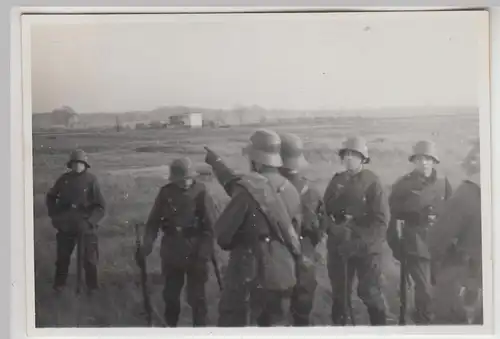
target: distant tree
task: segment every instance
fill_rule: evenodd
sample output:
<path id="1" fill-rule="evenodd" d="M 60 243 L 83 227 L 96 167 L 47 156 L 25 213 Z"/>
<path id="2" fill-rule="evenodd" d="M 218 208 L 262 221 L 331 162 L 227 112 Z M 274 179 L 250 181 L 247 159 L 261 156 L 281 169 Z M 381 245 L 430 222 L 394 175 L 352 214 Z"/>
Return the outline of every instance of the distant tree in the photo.
<path id="1" fill-rule="evenodd" d="M 79 119 L 78 120 L 78 115 L 74 110 L 74 109 L 68 106 L 62 106 L 62 107 L 54 109 L 51 114 L 51 119 L 54 125 L 63 125 L 67 128 L 71 127 L 77 123 Z"/>
<path id="2" fill-rule="evenodd" d="M 243 106 L 237 105 L 233 110 L 233 111 L 237 118 L 240 125 L 243 125 L 245 120 L 245 116 L 247 109 Z"/>

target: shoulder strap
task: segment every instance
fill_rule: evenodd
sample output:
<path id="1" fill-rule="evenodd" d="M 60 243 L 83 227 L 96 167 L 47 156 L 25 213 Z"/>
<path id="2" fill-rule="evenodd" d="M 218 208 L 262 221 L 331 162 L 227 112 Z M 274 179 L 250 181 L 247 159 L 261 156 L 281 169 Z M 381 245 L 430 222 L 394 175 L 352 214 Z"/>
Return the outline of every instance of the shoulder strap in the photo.
<path id="1" fill-rule="evenodd" d="M 256 203 L 257 207 L 262 213 L 268 222 L 270 227 L 270 231 L 278 240 L 284 244 L 293 255 L 301 254 L 299 238 L 293 226 L 292 221 L 284 204 L 276 191 L 272 187 L 268 180 L 264 176 L 249 175 L 242 178 L 239 183 L 249 194 Z M 286 180 L 282 186 L 286 185 Z"/>
<path id="2" fill-rule="evenodd" d="M 303 186 L 300 192 L 299 192 L 301 197 L 302 196 L 306 194 L 309 190 L 309 186 L 306 179 L 302 179 Z"/>

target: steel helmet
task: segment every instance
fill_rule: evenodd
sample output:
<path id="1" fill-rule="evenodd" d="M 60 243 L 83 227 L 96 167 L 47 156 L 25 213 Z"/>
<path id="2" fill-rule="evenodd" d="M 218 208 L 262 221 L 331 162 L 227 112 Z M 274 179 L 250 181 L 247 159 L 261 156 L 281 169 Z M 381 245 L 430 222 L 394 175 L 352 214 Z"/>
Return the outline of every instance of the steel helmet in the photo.
<path id="1" fill-rule="evenodd" d="M 255 162 L 272 167 L 281 167 L 283 164 L 280 153 L 281 144 L 281 140 L 278 134 L 272 130 L 260 129 L 253 133 L 248 144 L 243 150 L 243 155 L 248 155 L 249 159 Z"/>
<path id="2" fill-rule="evenodd" d="M 468 173 L 466 174 L 472 175 L 476 174 L 480 172 L 480 145 L 479 140 L 475 140 L 475 141 L 472 148 L 466 156 L 463 161 L 462 164 L 463 169 Z"/>
<path id="3" fill-rule="evenodd" d="M 84 151 L 80 149 L 77 149 L 71 152 L 69 161 L 67 163 L 67 167 L 71 169 L 72 163 L 77 162 L 83 163 L 87 168 L 91 167 L 89 163 L 88 158 L 85 152 L 86 151 Z"/>
<path id="4" fill-rule="evenodd" d="M 433 158 L 436 163 L 440 163 L 440 160 L 438 156 L 437 148 L 436 144 L 431 141 L 418 141 L 413 147 L 413 151 L 411 155 L 409 157 L 409 161 L 412 162 L 416 156 L 427 156 Z"/>
<path id="5" fill-rule="evenodd" d="M 364 138 L 357 136 L 351 136 L 353 137 L 348 137 L 342 144 L 342 148 L 340 149 L 338 153 L 341 158 L 345 152 L 346 151 L 353 151 L 361 155 L 365 164 L 370 162 L 370 159 L 368 153 L 368 149 L 366 141 Z"/>
<path id="6" fill-rule="evenodd" d="M 169 177 L 170 181 L 177 181 L 192 178 L 196 175 L 196 170 L 195 172 L 194 166 L 191 160 L 187 156 L 182 158 L 176 159 L 171 163 L 170 168 L 170 175 Z"/>
<path id="7" fill-rule="evenodd" d="M 283 133 L 279 135 L 281 139 L 281 152 L 280 152 L 283 163 L 283 168 L 294 170 L 299 170 L 308 165 L 303 153 L 303 143 L 301 139 L 297 135 L 289 133 Z"/>

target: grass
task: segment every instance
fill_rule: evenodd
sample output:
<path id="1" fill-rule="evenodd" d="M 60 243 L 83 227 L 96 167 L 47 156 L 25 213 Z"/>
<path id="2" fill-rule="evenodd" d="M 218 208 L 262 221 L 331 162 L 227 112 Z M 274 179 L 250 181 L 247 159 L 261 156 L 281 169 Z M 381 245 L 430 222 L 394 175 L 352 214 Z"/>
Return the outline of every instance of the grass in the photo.
<path id="1" fill-rule="evenodd" d="M 247 163 L 241 154 L 241 149 L 255 127 L 234 127 L 225 129 L 134 131 L 55 135 L 34 135 L 33 146 L 35 263 L 36 321 L 37 327 L 68 327 L 83 326 L 104 327 L 145 326 L 139 282 L 139 273 L 133 258 L 135 241 L 133 225 L 137 222 L 144 222 L 159 188 L 168 181 L 168 165 L 175 157 L 189 155 L 203 173 L 203 179 L 222 207 L 228 200 L 220 186 L 213 181 L 203 162 L 205 144 L 221 154 L 231 167 L 240 171 L 247 171 Z M 440 170 L 448 176 L 453 186 L 457 186 L 463 176 L 459 164 L 468 149 L 470 139 L 478 136 L 478 116 L 458 116 L 454 117 L 426 117 L 373 119 L 339 118 L 331 122 L 318 125 L 304 123 L 273 126 L 275 130 L 295 133 L 304 139 L 306 159 L 312 164 L 305 174 L 322 193 L 333 173 L 341 168 L 335 152 L 346 135 L 360 133 L 368 140 L 372 159 L 370 166 L 379 176 L 387 189 L 400 176 L 410 169 L 407 159 L 412 144 L 421 139 L 432 139 L 439 145 L 442 163 Z M 108 207 L 107 215 L 99 230 L 100 261 L 99 271 L 102 288 L 94 298 L 77 297 L 74 292 L 75 281 L 73 261 L 67 289 L 61 296 L 55 296 L 51 289 L 55 257 L 55 233 L 46 214 L 44 195 L 64 169 L 69 152 L 76 147 L 87 150 L 94 174 L 98 176 Z M 329 283 L 325 265 L 325 243 L 318 247 L 318 265 L 317 276 L 319 284 L 311 319 L 315 325 L 328 325 L 331 299 Z M 394 323 L 398 308 L 397 290 L 398 282 L 398 267 L 387 248 L 384 254 L 384 290 Z M 151 299 L 159 315 L 163 314 L 162 283 L 157 241 L 153 254 L 148 258 Z M 209 306 L 209 325 L 215 325 L 217 318 L 217 305 L 219 291 L 212 271 L 207 286 L 207 299 Z M 365 307 L 355 295 L 353 301 L 358 324 L 368 324 Z M 191 326 L 190 309 L 184 301 L 179 325 Z M 224 264 L 227 255 L 218 249 L 219 260 Z"/>

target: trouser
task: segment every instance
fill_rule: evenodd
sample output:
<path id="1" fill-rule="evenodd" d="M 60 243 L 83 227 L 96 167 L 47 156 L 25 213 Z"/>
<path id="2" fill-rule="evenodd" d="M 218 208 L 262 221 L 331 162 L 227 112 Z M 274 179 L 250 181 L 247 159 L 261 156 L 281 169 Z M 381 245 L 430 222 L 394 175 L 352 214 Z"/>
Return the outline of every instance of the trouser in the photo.
<path id="1" fill-rule="evenodd" d="M 252 289 L 251 294 L 251 308 L 253 321 L 260 327 L 283 326 L 287 326 L 287 310 L 290 309 L 291 299 L 290 299 L 292 291 L 273 291 L 257 287 Z"/>
<path id="2" fill-rule="evenodd" d="M 358 295 L 367 308 L 371 325 L 386 325 L 386 308 L 381 287 L 381 282 L 380 255 L 374 254 L 358 257 L 351 257 L 346 261 L 337 253 L 333 252 L 328 254 L 328 270 L 332 291 L 332 310 L 331 317 L 334 325 L 346 325 L 348 316 L 345 311 L 350 305 L 345 302 L 346 298 L 350 302 L 351 297 L 354 274 L 356 274 L 358 279 L 358 286 L 357 291 Z M 345 272 L 345 263 L 347 263 L 347 272 Z"/>
<path id="3" fill-rule="evenodd" d="M 230 254 L 228 264 L 224 276 L 224 287 L 219 301 L 218 310 L 219 314 L 218 323 L 218 327 L 244 327 L 249 325 L 255 323 L 259 326 L 275 326 L 284 325 L 286 320 L 286 311 L 289 307 L 291 290 L 287 292 L 266 290 L 257 284 L 257 269 L 255 257 L 250 249 L 241 247 L 233 249 Z"/>
<path id="4" fill-rule="evenodd" d="M 294 326 L 308 326 L 310 323 L 310 316 L 313 306 L 315 292 L 317 285 L 315 267 L 312 265 L 308 267 L 300 267 L 298 273 L 298 282 L 292 291 L 290 309 L 293 319 Z"/>
<path id="5" fill-rule="evenodd" d="M 206 296 L 206 292 L 205 287 L 208 280 L 208 263 L 204 262 L 198 262 L 182 267 L 178 267 L 167 263 L 163 263 L 163 273 L 165 282 L 163 294 L 165 305 L 165 311 L 164 315 L 167 326 L 172 327 L 176 327 L 178 323 L 181 307 L 180 297 L 185 280 L 187 280 L 187 286 L 186 291 L 188 304 L 191 308 L 192 312 L 192 321 L 194 327 L 201 327 L 206 326 L 207 311 Z"/>
<path id="6" fill-rule="evenodd" d="M 471 275 L 465 266 L 455 263 L 440 268 L 436 277 L 436 284 L 434 288 L 434 301 L 433 305 L 434 313 L 434 323 L 443 325 L 464 324 L 470 323 L 475 324 L 483 324 L 482 279 L 480 271 Z M 468 293 L 463 294 L 461 290 L 463 286 L 468 286 Z"/>
<path id="7" fill-rule="evenodd" d="M 218 327 L 242 327 L 250 325 L 250 301 L 256 275 L 256 264 L 255 259 L 250 249 L 244 248 L 235 248 L 230 252 L 228 262 L 223 279 L 224 279 L 223 288 L 218 305 L 218 314 L 219 312 L 218 323 Z"/>
<path id="8" fill-rule="evenodd" d="M 78 242 L 78 235 L 75 233 L 71 233 L 59 231 L 56 236 L 57 246 L 57 254 L 55 276 L 54 287 L 63 287 L 66 283 L 67 277 L 72 254 Z M 98 239 L 96 233 L 84 233 L 81 240 L 82 250 L 81 248 L 82 262 L 82 267 L 85 273 L 85 281 L 89 290 L 96 289 L 98 286 L 97 264 L 99 255 L 98 250 Z"/>
<path id="9" fill-rule="evenodd" d="M 432 294 L 431 271 L 431 265 L 430 260 L 411 255 L 407 255 L 406 260 L 408 273 L 414 283 L 414 303 L 415 309 L 413 313 L 413 321 L 417 324 L 429 324 L 432 320 Z"/>

